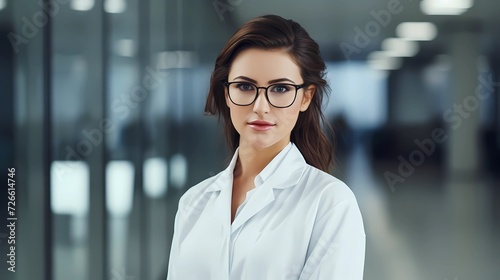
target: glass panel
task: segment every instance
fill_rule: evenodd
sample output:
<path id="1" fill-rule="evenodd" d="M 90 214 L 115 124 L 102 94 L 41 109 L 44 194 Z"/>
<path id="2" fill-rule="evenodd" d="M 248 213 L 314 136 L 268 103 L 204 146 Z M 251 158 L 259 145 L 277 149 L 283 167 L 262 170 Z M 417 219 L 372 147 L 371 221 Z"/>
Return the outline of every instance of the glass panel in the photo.
<path id="1" fill-rule="evenodd" d="M 84 113 L 83 103 L 85 82 L 87 78 L 87 65 L 82 55 L 70 55 L 60 54 L 56 52 L 53 57 L 53 132 L 55 159 L 51 167 L 51 205 L 53 216 L 53 243 L 54 279 L 87 279 L 88 241 L 87 231 L 89 182 L 89 167 L 83 158 L 93 150 L 89 142 L 79 138 L 81 134 L 82 117 Z M 65 39 L 56 37 L 56 42 L 60 39 L 61 44 Z M 58 29 L 59 25 L 55 24 L 54 29 Z"/>
<path id="2" fill-rule="evenodd" d="M 103 255 L 99 222 L 102 218 L 99 207 L 95 207 L 104 193 L 99 193 L 102 177 L 102 166 L 100 162 L 103 134 L 102 109 L 102 79 L 99 79 L 102 67 L 101 53 L 102 31 L 101 15 L 97 1 L 68 1 L 67 5 L 59 4 L 56 16 L 52 17 L 52 53 L 51 100 L 53 161 L 51 165 L 51 204 L 53 224 L 53 279 L 58 280 L 74 279 L 79 280 L 96 279 L 100 269 L 92 262 L 101 263 L 98 256 Z"/>
<path id="3" fill-rule="evenodd" d="M 56 265 L 54 275 L 56 279 L 87 279 L 86 270 L 88 253 L 87 248 L 87 223 L 89 192 L 89 168 L 86 162 L 82 161 L 53 161 L 51 168 L 51 207 L 53 215 L 54 227 L 53 233 L 54 259 L 56 263 L 64 262 L 65 265 Z"/>
<path id="4" fill-rule="evenodd" d="M 344 119 L 351 128 L 358 129 L 371 129 L 382 126 L 386 122 L 387 116 L 387 91 L 386 87 L 387 79 L 385 74 L 370 68 L 369 65 L 363 62 L 340 62 L 338 63 L 327 63 L 328 68 L 327 77 L 332 88 L 332 93 L 326 108 L 324 112 L 326 117 L 331 121 L 333 120 Z M 356 82 L 360 80 L 364 83 Z"/>
<path id="5" fill-rule="evenodd" d="M 215 50 L 220 47 L 217 43 L 220 37 L 226 37 L 226 26 L 221 24 L 211 2 L 178 1 L 170 2 L 151 0 L 148 17 L 149 27 L 148 50 L 141 64 L 150 68 L 141 78 L 148 73 L 155 78 L 156 83 L 144 101 L 143 120 L 144 145 L 143 180 L 145 194 L 143 207 L 145 228 L 142 237 L 145 241 L 147 249 L 142 257 L 145 261 L 143 269 L 148 272 L 142 279 L 165 279 L 170 245 L 173 229 L 174 216 L 177 210 L 178 200 L 185 190 L 222 169 L 226 157 L 223 139 L 219 134 L 216 118 L 207 117 L 203 114 L 210 76 L 216 54 Z"/>
<path id="6" fill-rule="evenodd" d="M 112 262 L 110 266 L 111 279 L 115 277 L 121 280 L 118 276 L 128 272 L 125 269 L 126 257 L 129 252 L 127 244 L 128 238 L 129 228 L 128 218 L 132 209 L 132 205 L 134 180 L 134 167 L 130 161 L 120 160 L 111 160 L 106 167 L 106 202 L 108 215 L 109 245 Z"/>
<path id="7" fill-rule="evenodd" d="M 141 170 L 139 163 L 141 156 L 142 127 L 140 121 L 140 114 L 143 101 L 147 94 L 140 79 L 139 59 L 138 55 L 139 47 L 139 2 L 135 0 L 126 1 L 122 0 L 105 0 L 104 5 L 104 10 L 109 21 L 107 32 L 109 40 L 107 78 L 107 116 L 113 128 L 106 136 L 106 147 L 109 160 L 106 164 L 106 185 L 107 245 L 109 266 L 104 279 L 122 279 L 133 278 L 144 279 L 141 274 L 141 234 L 142 230 L 141 221 L 142 206 L 140 193 L 141 187 L 138 181 Z"/>

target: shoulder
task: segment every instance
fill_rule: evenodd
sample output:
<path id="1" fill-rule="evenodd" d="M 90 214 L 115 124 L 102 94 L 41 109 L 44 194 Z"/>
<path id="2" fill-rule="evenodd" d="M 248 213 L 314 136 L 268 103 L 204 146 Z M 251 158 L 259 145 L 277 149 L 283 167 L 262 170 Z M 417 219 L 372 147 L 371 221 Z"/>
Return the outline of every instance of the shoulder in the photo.
<path id="1" fill-rule="evenodd" d="M 308 164 L 305 169 L 302 180 L 306 189 L 317 194 L 323 201 L 329 205 L 334 205 L 340 202 L 345 201 L 356 201 L 355 195 L 352 191 L 344 182 L 330 174 Z"/>
<path id="2" fill-rule="evenodd" d="M 344 182 L 330 174 L 308 165 L 304 173 L 305 182 L 304 187 L 306 192 L 311 193 L 315 200 L 316 209 L 315 220 L 316 225 L 327 221 L 333 225 L 343 225 L 344 229 L 352 233 L 359 233 L 364 234 L 363 218 L 356 198 L 353 192 Z"/>
<path id="3" fill-rule="evenodd" d="M 208 191 L 221 179 L 224 177 L 223 170 L 221 172 L 213 176 L 206 179 L 191 187 L 183 194 L 179 200 L 179 209 L 181 209 L 186 205 L 192 205 L 204 195 Z"/>
<path id="4" fill-rule="evenodd" d="M 348 215 L 353 221 L 357 220 L 361 226 L 362 222 L 362 219 L 360 210 L 355 196 L 352 190 L 342 181 L 332 175 L 318 169 L 312 166 L 308 165 L 304 173 L 304 185 L 303 187 L 305 192 L 309 193 L 314 199 L 316 207 L 316 218 L 318 218 L 330 216 L 335 213 L 333 217 L 339 215 L 338 217 Z"/>

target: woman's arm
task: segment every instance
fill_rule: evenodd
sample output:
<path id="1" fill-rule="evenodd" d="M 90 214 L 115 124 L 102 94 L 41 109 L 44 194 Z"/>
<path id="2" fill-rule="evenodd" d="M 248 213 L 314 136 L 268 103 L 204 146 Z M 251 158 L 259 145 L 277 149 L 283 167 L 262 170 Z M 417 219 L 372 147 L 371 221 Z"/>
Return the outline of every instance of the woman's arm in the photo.
<path id="1" fill-rule="evenodd" d="M 181 210 L 183 210 L 183 200 L 184 202 L 183 195 L 179 201 L 177 213 L 176 212 L 174 223 L 174 231 L 171 244 L 171 248 L 169 258 L 167 276 L 167 280 L 174 280 L 179 278 L 175 276 L 176 265 L 176 262 L 178 258 L 179 252 L 179 235 L 181 215 Z"/>
<path id="2" fill-rule="evenodd" d="M 365 234 L 361 214 L 355 199 L 353 195 L 352 199 L 344 200 L 335 205 L 320 217 L 316 220 L 313 230 L 308 250 L 306 262 L 300 276 L 300 280 L 310 279 L 349 280 L 363 280 L 365 252 Z"/>

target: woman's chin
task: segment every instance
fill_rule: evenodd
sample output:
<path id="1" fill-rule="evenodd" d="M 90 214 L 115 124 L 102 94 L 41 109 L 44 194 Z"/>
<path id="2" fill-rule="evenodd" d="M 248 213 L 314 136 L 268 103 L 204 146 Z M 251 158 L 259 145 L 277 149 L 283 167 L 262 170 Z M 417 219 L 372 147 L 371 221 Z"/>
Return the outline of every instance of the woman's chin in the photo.
<path id="1" fill-rule="evenodd" d="M 275 149 L 280 150 L 284 148 L 288 142 L 280 141 L 273 141 L 270 139 L 253 139 L 250 141 L 246 141 L 244 142 L 240 141 L 240 149 L 243 148 L 250 148 L 256 150 L 273 150 Z"/>

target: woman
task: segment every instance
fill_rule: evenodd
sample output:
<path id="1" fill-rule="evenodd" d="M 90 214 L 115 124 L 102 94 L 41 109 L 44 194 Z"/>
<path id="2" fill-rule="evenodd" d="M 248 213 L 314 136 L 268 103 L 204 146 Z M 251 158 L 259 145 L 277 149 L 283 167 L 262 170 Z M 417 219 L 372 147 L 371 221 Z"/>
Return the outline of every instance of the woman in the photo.
<path id="1" fill-rule="evenodd" d="M 324 118 L 320 106 L 328 85 L 323 78 L 325 65 L 320 55 L 318 45 L 298 23 L 273 15 L 255 18 L 244 24 L 226 44 L 217 58 L 212 76 L 205 111 L 222 118 L 229 147 L 234 154 L 227 169 L 189 189 L 181 198 L 176 217 L 167 280 L 220 279 L 312 279 L 361 280 L 363 276 L 365 243 L 365 234 L 361 215 L 354 194 L 344 183 L 327 173 L 332 160 L 332 150 L 320 127 Z"/>

